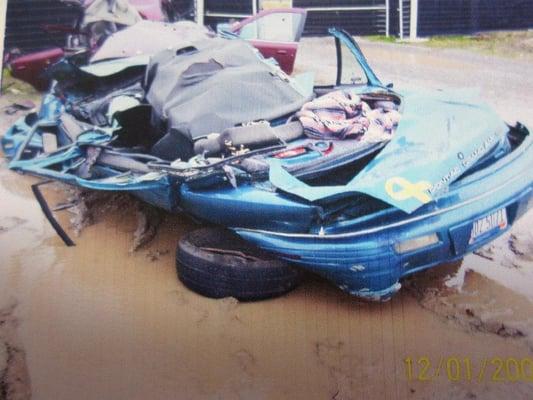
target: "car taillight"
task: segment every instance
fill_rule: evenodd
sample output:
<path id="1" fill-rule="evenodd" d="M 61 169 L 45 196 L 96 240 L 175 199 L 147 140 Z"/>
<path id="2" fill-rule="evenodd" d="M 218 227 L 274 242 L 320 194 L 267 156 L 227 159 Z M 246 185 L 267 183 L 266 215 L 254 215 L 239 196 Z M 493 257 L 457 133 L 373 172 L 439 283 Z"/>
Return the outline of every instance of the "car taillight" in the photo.
<path id="1" fill-rule="evenodd" d="M 275 154 L 274 157 L 280 159 L 290 158 L 303 154 L 307 152 L 307 148 L 302 146 L 283 151 Z"/>

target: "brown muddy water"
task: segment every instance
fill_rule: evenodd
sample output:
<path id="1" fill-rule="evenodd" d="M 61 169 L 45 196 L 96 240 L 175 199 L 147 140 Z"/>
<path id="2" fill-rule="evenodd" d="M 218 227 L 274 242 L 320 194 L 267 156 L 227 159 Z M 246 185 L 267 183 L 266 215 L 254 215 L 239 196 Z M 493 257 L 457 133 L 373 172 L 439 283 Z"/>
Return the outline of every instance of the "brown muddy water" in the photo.
<path id="1" fill-rule="evenodd" d="M 4 159 L 0 160 L 0 399 L 319 399 L 473 399 L 530 398 L 533 391 L 533 366 L 525 361 L 522 376 L 515 379 L 512 360 L 533 358 L 533 238 L 529 230 L 533 217 L 531 212 L 512 231 L 476 255 L 468 256 L 462 264 L 446 265 L 407 279 L 401 292 L 388 303 L 378 304 L 360 302 L 316 277 L 308 276 L 301 287 L 281 298 L 253 303 L 239 303 L 233 299 L 213 300 L 194 295 L 177 280 L 173 255 L 178 238 L 196 225 L 183 216 L 167 214 L 148 219 L 147 235 L 154 239 L 132 251 L 145 225 L 136 200 L 121 196 L 87 198 L 88 210 L 64 210 L 56 213 L 76 242 L 76 247 L 66 248 L 46 221 L 31 194 L 30 185 L 38 179 L 7 171 Z M 43 190 L 52 205 L 71 201 L 74 193 L 57 184 Z M 416 51 L 405 56 L 423 64 L 426 59 Z M 507 362 L 507 371 L 497 372 L 498 357 Z M 13 118 L 0 115 L 0 125 L 3 131 Z M 377 55 L 383 52 L 381 47 L 368 50 Z M 415 366 L 409 375 L 407 357 Z M 3 96 L 0 106 L 10 100 Z M 506 109 L 520 112 L 510 104 Z M 73 232 L 82 226 L 78 237 Z"/>

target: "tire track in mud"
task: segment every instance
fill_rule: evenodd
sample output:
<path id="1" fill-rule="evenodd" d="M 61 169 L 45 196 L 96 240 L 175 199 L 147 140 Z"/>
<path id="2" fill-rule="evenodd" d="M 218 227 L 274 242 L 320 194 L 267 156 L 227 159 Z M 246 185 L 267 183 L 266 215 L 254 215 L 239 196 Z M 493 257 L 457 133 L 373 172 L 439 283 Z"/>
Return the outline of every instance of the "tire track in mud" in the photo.
<path id="1" fill-rule="evenodd" d="M 31 390 L 30 379 L 27 367 L 25 353 L 17 337 L 17 331 L 18 321 L 14 315 L 16 304 L 13 304 L 0 310 L 0 400 L 26 400 L 31 398 Z"/>

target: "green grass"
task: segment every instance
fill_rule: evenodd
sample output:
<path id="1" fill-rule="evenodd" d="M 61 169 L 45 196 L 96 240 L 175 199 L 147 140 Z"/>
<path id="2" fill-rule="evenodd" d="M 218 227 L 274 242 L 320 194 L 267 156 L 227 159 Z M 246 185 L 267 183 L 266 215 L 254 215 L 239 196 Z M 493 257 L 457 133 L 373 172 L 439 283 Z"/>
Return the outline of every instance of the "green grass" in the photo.
<path id="1" fill-rule="evenodd" d="M 515 57 L 533 57 L 533 32 L 529 31 L 503 31 L 501 32 L 493 32 L 480 34 L 469 36 L 462 35 L 448 36 L 436 36 L 429 39 L 424 45 L 436 48 L 458 48 L 472 50 L 495 55 Z"/>
<path id="2" fill-rule="evenodd" d="M 367 39 L 371 41 L 379 42 L 392 43 L 397 43 L 398 41 L 398 39 L 397 38 L 393 36 L 377 35 L 371 35 L 369 36 L 365 36 L 365 39 Z"/>
<path id="3" fill-rule="evenodd" d="M 493 51 L 497 49 L 498 45 L 503 44 L 504 40 L 495 34 L 488 34 L 486 35 L 474 35 L 476 36 L 462 35 L 436 36 L 430 37 L 427 41 L 423 42 L 423 45 L 436 48 L 452 48 L 475 49 L 487 51 Z"/>
<path id="4" fill-rule="evenodd" d="M 509 31 L 491 32 L 472 35 L 457 35 L 435 36 L 431 37 L 426 40 L 412 43 L 415 45 L 435 48 L 450 48 L 463 49 L 506 57 L 525 58 L 533 58 L 533 31 Z M 365 38 L 371 41 L 387 43 L 406 43 L 393 36 L 387 37 L 383 35 L 365 36 Z"/>
<path id="5" fill-rule="evenodd" d="M 1 94 L 11 94 L 29 96 L 37 96 L 41 94 L 30 85 L 22 81 L 17 79 L 12 76 L 10 70 L 7 68 L 3 68 L 2 75 Z"/>
<path id="6" fill-rule="evenodd" d="M 438 36 L 430 37 L 428 41 L 424 44 L 431 46 L 440 47 L 451 47 L 449 46 L 457 47 L 468 46 L 474 44 L 475 40 L 472 36 L 458 35 L 450 35 L 448 36 Z"/>

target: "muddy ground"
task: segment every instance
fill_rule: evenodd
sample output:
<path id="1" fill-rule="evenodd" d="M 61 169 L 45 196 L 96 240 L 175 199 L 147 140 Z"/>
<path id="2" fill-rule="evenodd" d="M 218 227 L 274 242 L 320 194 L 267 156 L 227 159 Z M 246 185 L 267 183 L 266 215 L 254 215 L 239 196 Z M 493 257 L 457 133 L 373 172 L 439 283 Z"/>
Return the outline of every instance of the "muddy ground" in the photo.
<path id="1" fill-rule="evenodd" d="M 283 298 L 255 303 L 239 303 L 231 299 L 213 301 L 192 293 L 177 280 L 173 261 L 176 239 L 196 225 L 184 216 L 146 214 L 135 200 L 124 196 L 88 197 L 76 208 L 56 213 L 75 238 L 76 248 L 65 248 L 46 221 L 31 194 L 30 184 L 37 179 L 12 173 L 0 159 L 0 399 L 189 399 L 474 399 L 529 398 L 533 392 L 533 366 L 525 361 L 522 376 L 515 379 L 512 360 L 499 373 L 496 358 L 522 361 L 533 356 L 533 237 L 530 231 L 533 216 L 530 212 L 511 232 L 460 264 L 443 266 L 405 280 L 401 292 L 386 304 L 361 303 L 316 277 L 309 276 L 301 286 Z M 533 84 L 530 64 L 460 51 L 363 42 L 363 48 L 381 78 L 399 88 L 422 86 L 432 88 L 478 86 L 482 94 L 510 123 L 517 119 L 533 127 L 531 108 Z M 298 61 L 298 71 L 309 65 L 320 65 L 322 75 L 332 71 L 335 60 L 325 56 L 326 39 L 304 39 Z M 79 199 L 80 195 L 55 184 L 44 191 L 53 205 Z M 17 89 L 16 94 L 8 91 L 0 99 L 0 127 L 2 132 L 17 115 L 5 115 L 3 107 L 27 95 Z M 408 375 L 406 357 L 415 361 L 415 374 Z M 460 361 L 459 380 L 454 374 L 452 357 Z M 154 239 L 142 244 L 143 232 Z M 425 374 L 419 369 L 429 365 Z M 467 362 L 471 365 L 469 380 Z"/>

